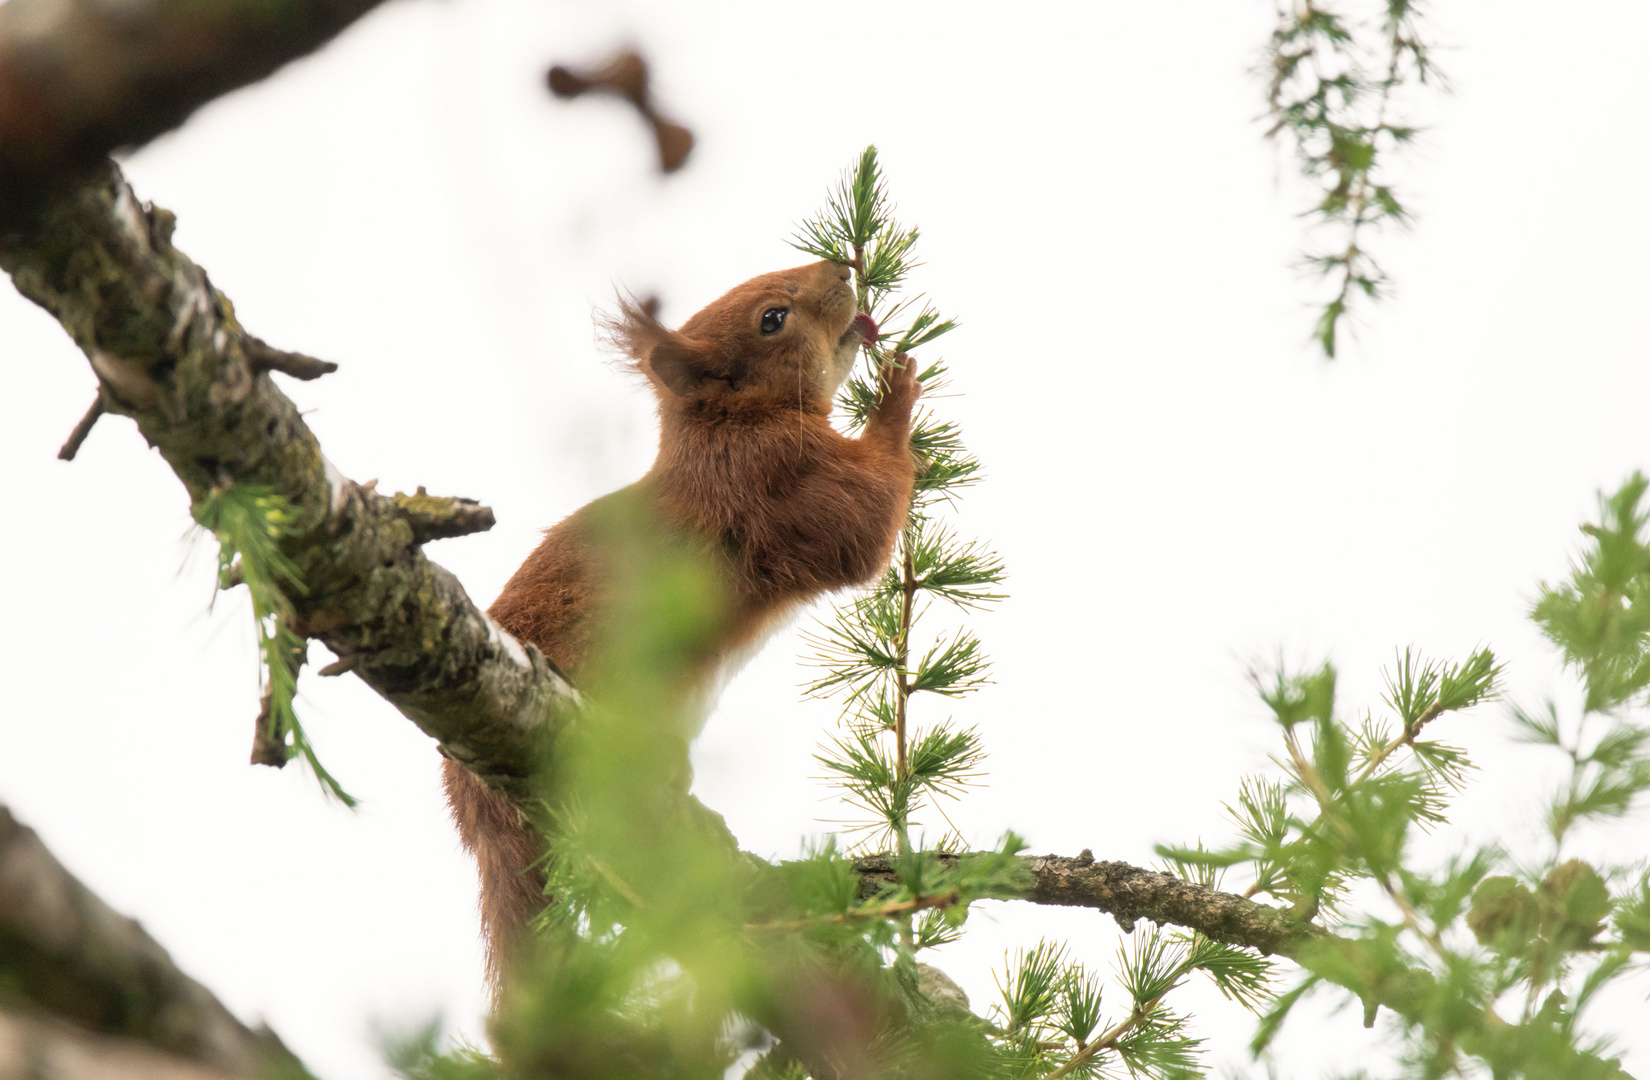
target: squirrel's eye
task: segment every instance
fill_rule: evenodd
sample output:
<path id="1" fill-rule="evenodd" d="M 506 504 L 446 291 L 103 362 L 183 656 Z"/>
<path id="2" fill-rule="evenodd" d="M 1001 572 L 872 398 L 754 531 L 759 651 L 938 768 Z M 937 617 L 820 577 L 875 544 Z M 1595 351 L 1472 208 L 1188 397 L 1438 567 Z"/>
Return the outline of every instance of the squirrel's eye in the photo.
<path id="1" fill-rule="evenodd" d="M 764 311 L 761 318 L 760 329 L 762 334 L 772 334 L 778 332 L 784 325 L 789 309 L 782 307 L 778 308 L 771 308 Z"/>

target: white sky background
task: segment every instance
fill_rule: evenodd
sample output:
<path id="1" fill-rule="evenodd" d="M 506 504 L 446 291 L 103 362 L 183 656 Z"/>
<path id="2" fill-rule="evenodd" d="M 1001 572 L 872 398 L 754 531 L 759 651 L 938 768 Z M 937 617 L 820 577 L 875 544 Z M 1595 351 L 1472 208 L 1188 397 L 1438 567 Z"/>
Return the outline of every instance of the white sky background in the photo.
<path id="1" fill-rule="evenodd" d="M 334 463 L 356 480 L 479 498 L 498 512 L 495 531 L 430 547 L 485 605 L 550 523 L 646 470 L 655 437 L 647 393 L 601 360 L 590 319 L 618 285 L 661 295 L 671 323 L 753 274 L 806 261 L 783 242 L 867 141 L 878 143 L 902 218 L 923 228 L 918 285 L 965 325 L 943 343 L 961 397 L 940 402 L 990 469 L 959 515 L 963 533 L 990 538 L 1009 564 L 1013 599 L 976 624 L 996 662 L 996 684 L 961 706 L 927 703 L 925 716 L 978 723 L 991 754 L 989 782 L 952 813 L 976 845 L 1014 827 L 1041 851 L 1150 862 L 1153 842 L 1229 838 L 1219 805 L 1274 744 L 1243 673 L 1254 659 L 1336 660 L 1346 713 L 1379 706 L 1380 670 L 1405 643 L 1458 659 L 1483 642 L 1508 661 L 1513 694 L 1576 700 L 1524 615 L 1539 579 L 1561 575 L 1599 490 L 1650 464 L 1645 121 L 1650 104 L 1650 7 L 1614 0 L 1567 19 L 1536 3 L 1438 0 L 1434 33 L 1457 89 L 1405 176 L 1420 227 L 1380 246 L 1398 289 L 1337 363 L 1309 347 L 1308 289 L 1289 268 L 1302 242 L 1293 167 L 1262 143 L 1254 62 L 1271 24 L 1264 0 L 1120 5 L 530 3 L 526 0 L 395 0 L 316 56 L 211 107 L 125 164 L 138 194 L 178 213 L 177 241 L 234 301 L 243 324 L 272 343 L 341 362 L 338 375 L 289 387 Z M 53 456 L 94 393 L 90 369 L 55 322 L 7 289 L 0 299 L 0 344 L 13 404 L 0 434 L 10 500 L 0 796 L 86 882 L 248 1019 L 264 1018 L 323 1076 L 380 1074 L 372 1024 L 409 1025 L 437 1011 L 474 1036 L 481 1002 L 473 872 L 444 816 L 433 745 L 355 680 L 303 677 L 300 707 L 327 764 L 365 804 L 355 815 L 326 804 L 303 772 L 245 766 L 256 703 L 255 645 L 244 596 L 211 597 L 211 543 L 191 540 L 182 488 L 125 419 L 105 418 L 71 466 Z M 835 709 L 798 700 L 800 642 L 783 634 L 732 686 L 696 747 L 697 789 L 755 852 L 789 856 L 838 816 L 810 758 Z M 1500 705 L 1442 724 L 1487 767 L 1457 816 L 1466 836 L 1539 850 L 1534 796 L 1558 775 L 1542 752 L 1510 745 Z M 661 99 L 700 139 L 688 169 L 660 180 L 643 127 L 617 103 L 554 103 L 541 87 L 548 63 L 597 57 L 635 40 L 653 61 Z M 1090 967 L 1110 968 L 1117 930 L 1099 914 L 984 904 L 942 963 L 985 1009 L 1003 949 L 1061 935 Z M 1285 1076 L 1364 1066 L 1378 1041 L 1348 1012 L 1288 1030 L 1280 1059 Z M 1197 990 L 1217 1066 L 1246 1069 L 1244 1016 Z M 1613 852 L 1645 853 L 1643 817 L 1613 832 Z M 1644 1010 L 1642 978 L 1600 1018 Z M 1643 1035 L 1624 1064 L 1650 1073 Z"/>

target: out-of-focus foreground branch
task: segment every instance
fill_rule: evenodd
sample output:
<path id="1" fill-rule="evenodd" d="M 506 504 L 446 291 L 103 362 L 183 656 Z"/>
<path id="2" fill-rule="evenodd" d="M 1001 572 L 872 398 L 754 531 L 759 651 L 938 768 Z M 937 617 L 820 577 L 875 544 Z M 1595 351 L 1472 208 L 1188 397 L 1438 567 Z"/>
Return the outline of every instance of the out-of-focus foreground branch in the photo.
<path id="1" fill-rule="evenodd" d="M 176 473 L 195 505 L 230 484 L 269 488 L 295 510 L 293 529 L 280 545 L 300 576 L 292 591 L 293 632 L 322 640 L 353 671 L 461 761 L 514 801 L 525 806 L 540 739 L 578 696 L 536 649 L 520 645 L 474 606 L 454 576 L 423 557 L 422 541 L 487 527 L 491 515 L 467 500 L 384 496 L 347 480 L 329 465 L 293 402 L 272 381 L 271 347 L 248 334 L 203 270 L 171 245 L 172 214 L 140 203 L 111 163 L 95 181 L 54 199 L 26 226 L 0 232 L 0 263 L 22 293 L 57 317 L 92 363 L 104 412 L 129 416 Z"/>
<path id="2" fill-rule="evenodd" d="M 288 61 L 315 50 L 377 4 L 378 0 L 260 0 L 256 3 L 173 0 L 133 3 L 103 0 L 9 0 L 0 6 L 0 217 L 16 220 L 70 177 L 96 165 L 113 150 L 142 144 L 182 123 L 196 108 L 216 97 L 267 76 Z"/>
<path id="3" fill-rule="evenodd" d="M 205 988 L 178 969 L 162 947 L 134 921 L 117 913 L 73 877 L 46 849 L 36 835 L 0 805 L 0 1076 L 112 1077 L 304 1077 L 310 1075 L 272 1032 L 245 1027 Z"/>

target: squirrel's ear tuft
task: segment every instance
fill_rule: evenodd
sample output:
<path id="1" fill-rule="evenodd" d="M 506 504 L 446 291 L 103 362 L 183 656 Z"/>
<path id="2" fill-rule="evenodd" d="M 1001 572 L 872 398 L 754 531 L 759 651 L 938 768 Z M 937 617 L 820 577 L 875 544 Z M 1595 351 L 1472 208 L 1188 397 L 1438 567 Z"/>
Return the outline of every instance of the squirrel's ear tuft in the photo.
<path id="1" fill-rule="evenodd" d="M 657 299 L 639 300 L 633 296 L 621 294 L 618 298 L 618 311 L 612 314 L 600 313 L 596 316 L 600 339 L 616 353 L 638 365 L 644 361 L 658 342 L 670 336 L 671 332 L 656 320 Z"/>
<path id="2" fill-rule="evenodd" d="M 679 396 L 691 394 L 711 373 L 712 359 L 699 344 L 662 325 L 655 316 L 658 302 L 620 295 L 617 313 L 598 317 L 599 332 L 607 345 L 627 361 L 629 366 L 658 387 Z"/>
<path id="3" fill-rule="evenodd" d="M 688 396 L 701 387 L 707 379 L 726 379 L 715 354 L 703 344 L 665 327 L 655 317 L 656 303 L 620 295 L 617 314 L 599 317 L 598 321 L 602 337 L 613 350 L 629 361 L 629 366 L 659 388 L 678 396 Z"/>
<path id="4" fill-rule="evenodd" d="M 692 395 L 711 380 L 721 381 L 736 390 L 742 366 L 726 357 L 710 343 L 683 335 L 662 325 L 656 320 L 657 302 L 620 295 L 617 314 L 597 316 L 601 338 L 627 362 L 630 369 L 645 377 L 659 390 L 683 397 Z"/>

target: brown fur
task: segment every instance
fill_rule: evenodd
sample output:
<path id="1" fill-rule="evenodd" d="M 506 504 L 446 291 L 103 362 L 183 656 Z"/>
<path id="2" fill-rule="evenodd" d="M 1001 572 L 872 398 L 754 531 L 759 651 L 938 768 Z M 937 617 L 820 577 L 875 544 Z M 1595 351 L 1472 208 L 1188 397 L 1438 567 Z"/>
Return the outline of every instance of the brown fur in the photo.
<path id="1" fill-rule="evenodd" d="M 731 290 L 673 332 L 628 303 L 606 329 L 656 391 L 661 428 L 659 453 L 650 472 L 634 485 L 597 500 L 550 529 L 488 611 L 509 632 L 534 644 L 578 686 L 618 568 L 595 535 L 607 509 L 628 505 L 680 539 L 711 554 L 724 579 L 727 615 L 683 692 L 702 694 L 707 712 L 716 675 L 730 656 L 755 644 L 790 610 L 823 592 L 869 581 L 886 565 L 911 498 L 914 467 L 908 444 L 911 412 L 919 389 L 912 369 L 891 365 L 883 372 L 884 397 L 859 438 L 846 438 L 828 423 L 833 397 L 863 341 L 846 268 L 822 262 L 757 277 Z M 477 857 L 481 880 L 481 913 L 494 983 L 530 918 L 544 906 L 543 878 L 530 867 L 540 848 L 509 804 L 462 765 L 447 759 L 443 777 L 463 844 Z M 778 306 L 790 311 L 778 333 L 761 334 L 762 313 Z"/>

